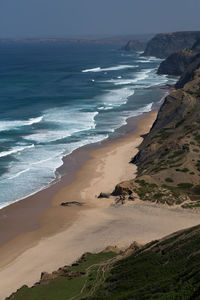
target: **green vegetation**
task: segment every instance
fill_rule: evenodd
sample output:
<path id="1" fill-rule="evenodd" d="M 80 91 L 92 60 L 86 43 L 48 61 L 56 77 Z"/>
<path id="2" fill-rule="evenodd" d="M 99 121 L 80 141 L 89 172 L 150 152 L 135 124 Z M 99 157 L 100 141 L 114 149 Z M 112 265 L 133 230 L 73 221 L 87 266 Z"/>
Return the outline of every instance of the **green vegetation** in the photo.
<path id="1" fill-rule="evenodd" d="M 180 188 L 185 189 L 189 189 L 193 187 L 193 184 L 189 183 L 179 183 L 177 186 Z"/>
<path id="2" fill-rule="evenodd" d="M 177 122 L 175 126 L 175 128 L 179 127 L 182 123 L 184 123 L 186 119 L 184 117 L 183 119 Z"/>
<path id="3" fill-rule="evenodd" d="M 146 182 L 143 180 L 136 180 L 136 183 L 140 184 L 139 185 L 138 189 L 136 191 L 139 197 L 144 200 L 146 195 L 147 194 L 152 192 L 153 190 L 154 192 L 157 187 L 157 185 L 155 184 L 150 184 Z"/>
<path id="4" fill-rule="evenodd" d="M 165 179 L 165 181 L 170 183 L 173 182 L 173 179 L 168 177 Z"/>
<path id="5" fill-rule="evenodd" d="M 136 180 L 136 183 L 140 184 L 139 185 L 139 186 L 135 191 L 138 195 L 141 200 L 155 202 L 164 204 L 165 203 L 169 205 L 177 204 L 181 204 L 184 200 L 181 196 L 181 192 L 180 188 L 166 185 L 162 185 L 162 187 L 160 187 L 155 184 L 151 184 L 143 180 Z"/>
<path id="6" fill-rule="evenodd" d="M 199 88 L 196 92 L 196 94 L 199 98 L 200 96 L 200 90 Z"/>
<path id="7" fill-rule="evenodd" d="M 193 192 L 198 195 L 200 195 L 200 185 L 196 185 L 193 189 Z"/>
<path id="8" fill-rule="evenodd" d="M 198 144 L 200 144 L 200 135 L 197 133 L 194 137 Z"/>
<path id="9" fill-rule="evenodd" d="M 167 158 L 171 159 L 176 158 L 176 157 L 184 154 L 185 152 L 185 150 L 178 150 L 174 151 L 174 153 Z"/>
<path id="10" fill-rule="evenodd" d="M 187 203 L 182 205 L 181 207 L 185 209 L 189 209 L 198 208 L 200 207 L 200 201 L 194 201 L 196 202 Z"/>
<path id="11" fill-rule="evenodd" d="M 14 295 L 9 299 L 16 300 L 70 300 L 99 300 L 103 299 L 110 300 L 129 300 L 133 299 L 150 300 L 156 299 L 167 300 L 179 300 L 199 299 L 200 289 L 200 263 L 200 226 L 196 226 L 176 233 L 171 236 L 160 241 L 153 241 L 129 256 L 124 258 L 116 255 L 114 259 L 112 253 L 101 253 L 92 255 L 87 259 L 92 260 L 92 264 L 96 261 L 97 265 L 86 264 L 91 267 L 88 273 L 77 278 L 70 279 L 63 277 L 55 279 L 33 288 L 23 287 Z M 86 281 L 86 286 L 83 285 Z"/>
<path id="12" fill-rule="evenodd" d="M 185 173 L 189 172 L 189 169 L 187 168 L 180 169 L 178 168 L 175 170 L 179 172 L 184 172 Z"/>
<path id="13" fill-rule="evenodd" d="M 13 294 L 11 299 L 18 300 L 65 300 L 70 298 L 75 297 L 74 299 L 82 299 L 82 298 L 90 295 L 91 290 L 101 284 L 101 276 L 102 280 L 108 275 L 109 271 L 109 263 L 116 257 L 116 253 L 108 252 L 106 253 L 102 252 L 97 254 L 93 254 L 87 253 L 80 261 L 80 262 L 68 268 L 66 274 L 58 277 L 54 279 L 45 280 L 41 282 L 41 284 L 34 287 L 30 289 L 26 286 L 23 286 L 14 296 Z M 77 272 L 77 276 L 67 274 L 72 274 Z M 104 266 L 106 261 L 106 267 Z"/>

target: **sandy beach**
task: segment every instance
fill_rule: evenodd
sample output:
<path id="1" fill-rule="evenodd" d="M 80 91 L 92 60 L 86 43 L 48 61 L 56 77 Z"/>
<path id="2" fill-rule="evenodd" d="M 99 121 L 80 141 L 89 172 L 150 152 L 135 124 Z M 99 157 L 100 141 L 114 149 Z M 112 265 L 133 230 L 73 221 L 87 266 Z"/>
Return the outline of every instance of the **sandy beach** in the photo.
<path id="1" fill-rule="evenodd" d="M 117 245 L 121 247 L 126 247 L 134 241 L 145 243 L 160 238 L 177 230 L 199 224 L 199 214 L 195 211 L 187 211 L 180 208 L 156 205 L 149 202 L 136 201 L 128 203 L 123 206 L 113 206 L 114 198 L 102 199 L 97 198 L 100 192 L 112 192 L 117 183 L 134 177 L 137 170 L 135 165 L 129 163 L 131 159 L 137 152 L 137 148 L 142 140 L 141 135 L 147 133 L 151 127 L 156 117 L 156 111 L 144 115 L 139 121 L 136 132 L 117 139 L 100 147 L 82 152 L 82 156 L 67 158 L 74 172 L 72 177 L 68 173 L 64 174 L 61 181 L 47 189 L 33 196 L 18 202 L 0 211 L 0 299 L 4 299 L 24 284 L 31 285 L 38 281 L 42 271 L 50 272 L 63 265 L 70 264 L 87 251 L 95 252 L 102 250 L 109 245 Z M 61 207 L 60 202 L 75 201 L 83 202 L 84 206 Z"/>

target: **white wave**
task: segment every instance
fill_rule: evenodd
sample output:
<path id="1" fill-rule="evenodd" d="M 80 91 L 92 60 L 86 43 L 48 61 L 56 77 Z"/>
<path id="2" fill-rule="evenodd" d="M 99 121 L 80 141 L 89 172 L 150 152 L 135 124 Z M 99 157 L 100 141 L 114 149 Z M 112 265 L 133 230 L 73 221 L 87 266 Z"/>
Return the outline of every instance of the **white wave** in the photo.
<path id="1" fill-rule="evenodd" d="M 82 70 L 83 73 L 92 72 L 98 72 L 109 71 L 113 71 L 125 69 L 134 68 L 139 67 L 136 65 L 118 65 L 120 66 L 116 66 L 105 68 L 98 67 L 91 69 Z"/>
<path id="2" fill-rule="evenodd" d="M 17 146 L 8 151 L 6 151 L 0 152 L 0 157 L 4 157 L 10 155 L 20 152 L 24 151 L 26 149 L 33 148 L 34 146 L 34 144 L 30 145 L 21 147 L 23 146 Z"/>
<path id="3" fill-rule="evenodd" d="M 103 96 L 102 97 L 103 106 L 102 106 L 104 110 L 112 109 L 114 107 L 118 107 L 122 105 L 127 103 L 129 97 L 134 94 L 134 89 L 126 87 L 123 88 L 109 91 L 108 92 L 108 93 Z"/>
<path id="4" fill-rule="evenodd" d="M 103 106 L 102 107 L 98 107 L 99 110 L 109 110 L 113 108 L 113 106 L 107 106 L 109 107 Z"/>
<path id="5" fill-rule="evenodd" d="M 164 60 L 153 56 L 140 56 L 140 59 L 144 60 L 148 62 L 154 62 L 152 61 L 159 62 L 161 61 Z"/>
<path id="6" fill-rule="evenodd" d="M 10 180 L 11 180 L 18 177 L 22 174 L 27 172 L 30 171 L 30 168 L 26 168 L 28 169 L 23 170 L 12 176 L 7 179 Z"/>
<path id="7" fill-rule="evenodd" d="M 115 85 L 127 85 L 131 84 L 138 83 L 141 81 L 143 81 L 149 77 L 149 74 L 155 69 L 145 69 L 147 70 L 143 70 L 137 73 L 136 72 L 136 77 L 132 79 L 131 78 L 129 79 L 117 80 L 119 79 L 113 79 L 105 81 L 103 82 L 109 82 L 114 84 Z"/>
<path id="8" fill-rule="evenodd" d="M 3 121 L 0 121 L 0 131 L 6 131 L 18 128 L 18 127 L 27 126 L 28 126 L 41 122 L 43 118 L 43 116 L 39 116 L 41 117 L 31 118 L 27 120 L 15 120 L 11 121 L 7 120 Z"/>
<path id="9" fill-rule="evenodd" d="M 153 103 L 154 102 L 150 103 L 143 107 L 138 109 L 135 111 L 136 115 L 141 114 L 146 112 L 150 112 L 152 109 Z"/>
<path id="10" fill-rule="evenodd" d="M 70 110 L 66 108 L 59 109 L 55 108 L 56 109 L 50 109 L 44 112 L 44 122 L 48 122 L 48 124 L 52 123 L 51 127 L 56 129 L 51 130 L 39 130 L 32 134 L 23 137 L 27 140 L 34 141 L 40 143 L 52 142 L 66 138 L 77 132 L 94 129 L 96 125 L 95 118 L 98 114 L 98 112 L 85 112 L 77 110 Z"/>

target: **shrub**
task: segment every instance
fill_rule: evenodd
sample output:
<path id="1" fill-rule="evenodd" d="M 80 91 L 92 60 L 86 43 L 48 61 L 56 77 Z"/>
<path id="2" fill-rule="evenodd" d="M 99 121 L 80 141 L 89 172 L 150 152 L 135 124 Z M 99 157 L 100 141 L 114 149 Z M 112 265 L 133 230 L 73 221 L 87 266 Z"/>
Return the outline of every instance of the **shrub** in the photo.
<path id="1" fill-rule="evenodd" d="M 179 183 L 177 186 L 180 188 L 189 189 L 193 187 L 193 184 L 191 183 Z"/>
<path id="2" fill-rule="evenodd" d="M 189 171 L 189 169 L 188 168 L 180 169 L 177 168 L 176 171 L 180 172 L 184 172 L 185 173 Z"/>
<path id="3" fill-rule="evenodd" d="M 173 179 L 168 177 L 168 178 L 165 179 L 166 182 L 173 182 Z"/>
<path id="4" fill-rule="evenodd" d="M 175 126 L 175 128 L 179 127 L 185 120 L 185 118 L 183 118 L 183 119 L 177 122 Z"/>
<path id="5" fill-rule="evenodd" d="M 193 189 L 194 193 L 198 195 L 200 195 L 200 185 L 196 185 Z"/>

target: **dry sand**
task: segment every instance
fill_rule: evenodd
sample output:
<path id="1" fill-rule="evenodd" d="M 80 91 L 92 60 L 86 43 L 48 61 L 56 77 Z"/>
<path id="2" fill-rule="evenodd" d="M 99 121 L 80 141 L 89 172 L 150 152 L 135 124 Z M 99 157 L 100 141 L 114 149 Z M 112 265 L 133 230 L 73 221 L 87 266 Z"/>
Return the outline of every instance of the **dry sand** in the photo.
<path id="1" fill-rule="evenodd" d="M 164 236 L 180 229 L 199 224 L 199 213 L 190 211 L 186 211 L 181 208 L 162 206 L 140 201 L 131 202 L 123 206 L 112 206 L 113 199 L 98 199 L 97 195 L 101 192 L 111 192 L 117 183 L 134 177 L 137 167 L 129 163 L 130 159 L 137 153 L 137 147 L 142 141 L 140 135 L 148 132 L 156 116 L 156 113 L 150 113 L 139 121 L 137 132 L 99 149 L 92 151 L 91 156 L 77 173 L 76 178 L 72 183 L 62 188 L 54 195 L 51 207 L 44 212 L 40 219 L 40 227 L 35 230 L 18 235 L 0 247 L 0 300 L 4 298 L 24 284 L 30 285 L 39 280 L 41 271 L 50 272 L 63 265 L 70 264 L 86 251 L 94 252 L 102 250 L 109 245 L 117 245 L 121 247 L 126 247 L 135 240 L 141 243 L 145 243 Z M 78 201 L 86 203 L 83 207 L 61 207 L 60 203 L 64 201 Z"/>

